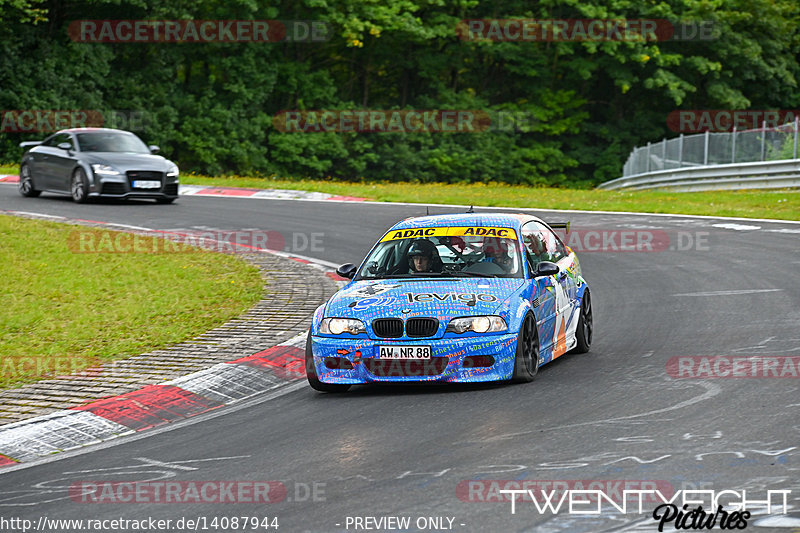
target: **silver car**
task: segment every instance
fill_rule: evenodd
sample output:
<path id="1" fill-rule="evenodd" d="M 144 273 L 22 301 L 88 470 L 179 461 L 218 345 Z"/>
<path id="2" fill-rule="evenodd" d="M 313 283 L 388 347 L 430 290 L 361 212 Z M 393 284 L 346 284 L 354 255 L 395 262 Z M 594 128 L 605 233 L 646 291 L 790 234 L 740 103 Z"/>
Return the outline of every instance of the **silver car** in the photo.
<path id="1" fill-rule="evenodd" d="M 101 128 L 78 128 L 59 131 L 42 141 L 24 142 L 19 145 L 27 149 L 22 158 L 20 169 L 19 191 L 25 197 L 36 197 L 42 192 L 69 194 L 75 202 L 82 203 L 91 198 L 105 197 L 112 198 L 151 198 L 160 203 L 172 203 L 178 196 L 179 170 L 176 164 L 157 154 L 159 149 L 156 145 L 147 146 L 133 133 L 121 130 Z"/>

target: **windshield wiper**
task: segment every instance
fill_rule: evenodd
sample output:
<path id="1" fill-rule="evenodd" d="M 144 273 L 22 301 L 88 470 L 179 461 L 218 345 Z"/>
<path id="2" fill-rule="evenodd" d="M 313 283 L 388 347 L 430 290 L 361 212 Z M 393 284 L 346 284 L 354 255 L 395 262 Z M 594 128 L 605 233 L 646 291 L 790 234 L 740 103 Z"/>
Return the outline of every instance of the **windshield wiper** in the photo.
<path id="1" fill-rule="evenodd" d="M 449 272 L 447 273 L 453 277 L 458 277 L 462 275 L 467 276 L 475 277 L 490 278 L 496 278 L 500 276 L 493 274 L 488 274 L 472 272 L 456 271 L 458 272 Z"/>

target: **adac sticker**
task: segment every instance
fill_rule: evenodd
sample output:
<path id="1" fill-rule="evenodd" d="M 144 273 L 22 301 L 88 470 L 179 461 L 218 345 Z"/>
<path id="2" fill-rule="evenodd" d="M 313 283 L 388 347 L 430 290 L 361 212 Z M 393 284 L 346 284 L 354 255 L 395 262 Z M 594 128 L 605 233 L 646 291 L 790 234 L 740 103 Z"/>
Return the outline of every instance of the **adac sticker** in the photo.
<path id="1" fill-rule="evenodd" d="M 414 228 L 389 231 L 381 240 L 381 242 L 404 239 L 412 239 L 443 236 L 469 236 L 492 237 L 516 239 L 516 233 L 514 229 L 501 227 L 465 227 L 442 227 Z"/>

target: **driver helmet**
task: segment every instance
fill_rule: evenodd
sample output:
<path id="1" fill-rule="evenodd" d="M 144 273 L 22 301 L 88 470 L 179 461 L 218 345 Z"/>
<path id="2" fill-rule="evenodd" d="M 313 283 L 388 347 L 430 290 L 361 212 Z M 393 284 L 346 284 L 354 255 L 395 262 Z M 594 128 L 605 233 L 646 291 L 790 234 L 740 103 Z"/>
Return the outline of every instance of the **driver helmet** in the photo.
<path id="1" fill-rule="evenodd" d="M 437 272 L 441 271 L 441 260 L 435 245 L 430 241 L 426 239 L 419 239 L 412 242 L 407 254 L 409 267 L 412 272 L 418 272 L 415 267 L 414 261 L 414 257 L 426 257 L 428 260 L 428 267 L 425 271 Z"/>

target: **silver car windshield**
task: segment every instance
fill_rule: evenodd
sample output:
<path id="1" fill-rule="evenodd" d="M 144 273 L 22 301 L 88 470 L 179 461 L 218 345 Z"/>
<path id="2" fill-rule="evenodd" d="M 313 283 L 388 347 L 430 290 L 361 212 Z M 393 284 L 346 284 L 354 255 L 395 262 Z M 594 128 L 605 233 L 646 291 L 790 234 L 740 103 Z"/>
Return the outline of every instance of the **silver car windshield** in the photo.
<path id="1" fill-rule="evenodd" d="M 76 134 L 80 151 L 85 152 L 118 152 L 144 154 L 149 154 L 150 150 L 136 135 L 117 132 L 87 132 Z"/>
<path id="2" fill-rule="evenodd" d="M 491 236 L 453 235 L 385 240 L 377 245 L 367 258 L 358 274 L 357 279 L 373 279 L 427 277 L 481 277 L 518 278 L 524 276 L 516 239 Z"/>

